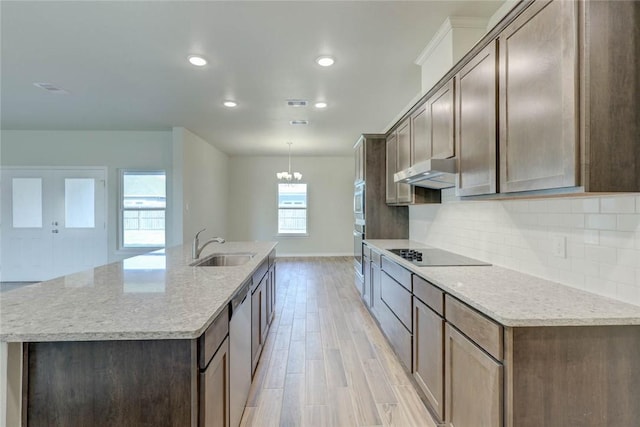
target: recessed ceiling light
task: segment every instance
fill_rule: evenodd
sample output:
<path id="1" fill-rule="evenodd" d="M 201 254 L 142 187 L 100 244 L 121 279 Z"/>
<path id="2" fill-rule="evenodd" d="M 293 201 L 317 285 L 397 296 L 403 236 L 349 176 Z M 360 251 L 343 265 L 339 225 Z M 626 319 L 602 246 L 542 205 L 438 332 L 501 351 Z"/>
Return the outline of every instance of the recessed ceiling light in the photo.
<path id="1" fill-rule="evenodd" d="M 228 100 L 226 101 L 222 104 L 226 107 L 232 108 L 237 106 L 237 103 L 234 101 Z"/>
<path id="2" fill-rule="evenodd" d="M 202 57 L 197 55 L 190 55 L 189 54 L 188 59 L 191 64 L 195 66 L 201 67 L 207 64 L 207 60 Z"/>
<path id="3" fill-rule="evenodd" d="M 316 61 L 320 66 L 327 67 L 332 66 L 335 62 L 334 58 L 330 56 L 321 56 L 316 59 Z"/>
<path id="4" fill-rule="evenodd" d="M 308 120 L 291 120 L 290 123 L 292 125 L 306 125 L 308 124 Z"/>
<path id="5" fill-rule="evenodd" d="M 326 108 L 328 104 L 325 102 L 317 102 L 316 104 L 315 102 L 315 107 L 319 109 L 323 109 Z"/>

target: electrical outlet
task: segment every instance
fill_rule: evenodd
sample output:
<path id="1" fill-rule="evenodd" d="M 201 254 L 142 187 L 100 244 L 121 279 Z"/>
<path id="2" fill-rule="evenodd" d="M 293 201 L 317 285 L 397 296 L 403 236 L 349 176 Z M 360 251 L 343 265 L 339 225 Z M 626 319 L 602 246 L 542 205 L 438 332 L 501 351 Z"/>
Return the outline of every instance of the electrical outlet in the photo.
<path id="1" fill-rule="evenodd" d="M 566 258 L 566 236 L 560 235 L 552 235 L 552 254 L 557 257 Z"/>

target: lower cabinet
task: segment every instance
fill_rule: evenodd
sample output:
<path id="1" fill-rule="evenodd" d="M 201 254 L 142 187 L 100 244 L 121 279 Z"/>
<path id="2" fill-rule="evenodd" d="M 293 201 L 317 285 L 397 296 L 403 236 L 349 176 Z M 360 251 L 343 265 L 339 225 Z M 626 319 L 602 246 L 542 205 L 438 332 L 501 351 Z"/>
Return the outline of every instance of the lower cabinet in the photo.
<path id="1" fill-rule="evenodd" d="M 270 268 L 268 274 L 266 286 L 266 322 L 270 325 L 273 319 L 275 314 L 276 296 L 276 274 L 275 263 Z"/>
<path id="2" fill-rule="evenodd" d="M 252 310 L 251 321 L 251 339 L 252 367 L 251 371 L 253 375 L 257 366 L 265 340 L 267 331 L 266 314 L 266 282 L 267 275 L 265 275 L 256 287 L 253 288 L 251 299 Z"/>
<path id="3" fill-rule="evenodd" d="M 501 427 L 503 423 L 503 366 L 486 353 L 479 347 L 448 323 L 445 328 L 446 339 L 445 350 L 446 358 L 445 365 L 446 413 L 445 418 L 447 427 Z"/>
<path id="4" fill-rule="evenodd" d="M 363 259 L 363 283 L 361 292 L 361 296 L 364 303 L 370 308 L 371 306 L 371 265 L 370 258 L 365 256 Z"/>
<path id="5" fill-rule="evenodd" d="M 229 339 L 227 336 L 205 369 L 200 374 L 200 427 L 227 427 L 230 425 L 229 410 Z"/>
<path id="6" fill-rule="evenodd" d="M 382 275 L 381 266 L 381 256 L 379 253 L 372 250 L 371 252 L 370 273 L 370 282 L 371 296 L 370 300 L 371 302 L 370 309 L 376 318 L 380 306 L 382 303 L 380 291 L 381 291 L 381 273 Z"/>
<path id="7" fill-rule="evenodd" d="M 413 375 L 416 382 L 423 392 L 439 422 L 444 421 L 444 338 L 445 322 L 442 317 L 417 298 L 413 297 L 414 322 L 413 359 Z"/>

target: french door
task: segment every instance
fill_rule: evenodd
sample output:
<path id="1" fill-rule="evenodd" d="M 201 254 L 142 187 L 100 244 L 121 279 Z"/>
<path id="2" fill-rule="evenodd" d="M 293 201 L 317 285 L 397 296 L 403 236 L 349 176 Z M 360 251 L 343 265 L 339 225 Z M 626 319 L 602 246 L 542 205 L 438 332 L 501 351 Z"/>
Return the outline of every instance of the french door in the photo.
<path id="1" fill-rule="evenodd" d="M 106 172 L 104 168 L 89 169 L 85 168 L 44 169 L 30 168 L 3 168 L 1 181 L 2 195 L 2 230 L 0 261 L 0 281 L 42 281 L 94 267 L 107 262 L 106 197 Z"/>

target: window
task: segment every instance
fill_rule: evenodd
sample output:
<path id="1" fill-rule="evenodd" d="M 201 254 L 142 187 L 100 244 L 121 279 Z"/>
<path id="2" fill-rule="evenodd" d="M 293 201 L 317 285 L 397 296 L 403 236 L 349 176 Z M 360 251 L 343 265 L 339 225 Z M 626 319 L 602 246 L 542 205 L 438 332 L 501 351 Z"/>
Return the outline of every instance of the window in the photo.
<path id="1" fill-rule="evenodd" d="M 164 171 L 131 171 L 123 170 L 121 177 L 121 198 L 120 202 L 121 248 L 138 248 L 161 247 L 165 245 L 166 184 L 166 176 Z"/>
<path id="2" fill-rule="evenodd" d="M 278 234 L 283 235 L 307 235 L 307 184 L 286 184 L 278 183 Z"/>

